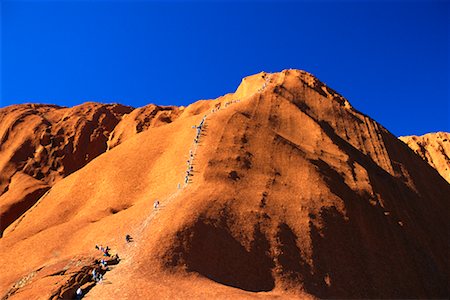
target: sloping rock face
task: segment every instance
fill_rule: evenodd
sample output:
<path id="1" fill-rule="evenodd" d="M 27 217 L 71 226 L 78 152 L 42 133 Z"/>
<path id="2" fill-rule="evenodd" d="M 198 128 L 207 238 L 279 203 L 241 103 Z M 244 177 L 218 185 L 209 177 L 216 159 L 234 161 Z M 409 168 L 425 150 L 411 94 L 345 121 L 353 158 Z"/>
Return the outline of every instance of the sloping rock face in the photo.
<path id="1" fill-rule="evenodd" d="M 356 110 L 341 96 L 310 74 L 299 70 L 287 70 L 273 74 L 261 73 L 244 79 L 236 92 L 214 100 L 197 102 L 185 108 L 181 116 L 161 126 L 151 127 L 99 156 L 84 167 L 56 183 L 41 202 L 27 213 L 13 231 L 0 240 L 0 295 L 7 294 L 19 279 L 42 267 L 49 267 L 85 253 L 100 241 L 117 250 L 123 261 L 105 278 L 112 284 L 95 286 L 88 293 L 93 299 L 182 298 L 246 299 L 253 298 L 448 298 L 448 198 L 450 186 L 436 171 L 378 123 Z M 35 286 L 30 282 L 21 290 L 15 288 L 11 300 L 47 291 L 55 287 Z M 133 243 L 125 243 L 125 234 L 133 236 Z M 192 127 L 205 120 L 200 132 Z M 188 183 L 183 185 L 188 160 Z M 153 201 L 160 200 L 160 207 L 153 209 Z M 30 248 L 34 255 L 23 261 Z"/>
<path id="2" fill-rule="evenodd" d="M 151 104 L 137 109 L 117 104 L 102 104 L 89 102 L 72 108 L 59 107 L 54 105 L 44 105 L 32 104 L 16 105 L 0 109 L 0 196 L 5 195 L 8 200 L 0 199 L 0 214 L 2 218 L 0 224 L 0 238 L 8 226 L 35 204 L 43 193 L 37 192 L 24 194 L 23 186 L 29 188 L 29 180 L 22 176 L 16 176 L 15 185 L 10 184 L 17 171 L 36 179 L 34 189 L 42 191 L 41 185 L 44 184 L 50 187 L 61 179 L 86 165 L 91 160 L 135 135 L 152 127 L 156 127 L 173 122 L 184 110 L 174 106 L 159 106 Z M 18 187 L 19 191 L 11 190 L 13 186 Z"/>
<path id="3" fill-rule="evenodd" d="M 111 135 L 108 143 L 109 149 L 111 149 L 121 143 L 139 133 L 146 130 L 151 127 L 158 127 L 172 122 L 179 116 L 182 111 L 183 110 L 175 106 L 160 106 L 151 104 L 144 107 L 135 109 L 130 113 L 124 116 L 124 117 L 115 128 Z"/>
<path id="4" fill-rule="evenodd" d="M 85 165 L 94 158 L 106 150 L 106 144 L 110 133 L 121 119 L 122 115 L 131 112 L 132 108 L 119 105 L 106 105 L 95 103 L 86 103 L 72 108 L 66 108 L 48 105 L 25 104 L 7 107 L 0 110 L 0 134 L 1 138 L 0 161 L 1 178 L 0 185 L 2 192 L 6 191 L 10 179 L 15 172 L 22 171 L 36 179 L 41 180 L 51 184 Z"/>
<path id="5" fill-rule="evenodd" d="M 432 133 L 421 136 L 409 136 L 399 137 L 405 143 L 416 153 L 423 159 L 440 173 L 442 177 L 450 183 L 450 133 L 444 132 L 439 132 L 435 133 Z"/>
<path id="6" fill-rule="evenodd" d="M 11 179 L 8 192 L 7 192 L 0 196 L 0 237 L 6 228 L 19 218 L 23 213 L 29 209 L 35 204 L 37 199 L 41 197 L 49 190 L 50 186 L 41 181 L 35 179 L 21 172 L 17 172 Z"/>
<path id="7" fill-rule="evenodd" d="M 109 134 L 115 127 L 123 115 L 130 112 L 132 108 L 114 104 L 106 105 L 95 103 L 87 103 L 71 108 L 66 108 L 50 105 L 43 105 L 29 104 L 9 106 L 0 110 L 0 194 L 10 199 L 6 207 L 4 198 L 0 203 L 2 219 L 0 230 L 0 235 L 10 223 L 21 215 L 38 200 L 42 193 L 23 193 L 13 189 L 32 189 L 41 190 L 40 186 L 44 184 L 50 186 L 69 174 L 83 167 L 94 158 L 106 151 Z M 18 171 L 28 176 L 16 176 L 13 185 L 11 181 Z M 30 178 L 34 179 L 34 187 L 29 186 Z M 13 203 L 13 199 L 17 199 L 18 203 Z M 24 196 L 27 200 L 24 205 Z"/>

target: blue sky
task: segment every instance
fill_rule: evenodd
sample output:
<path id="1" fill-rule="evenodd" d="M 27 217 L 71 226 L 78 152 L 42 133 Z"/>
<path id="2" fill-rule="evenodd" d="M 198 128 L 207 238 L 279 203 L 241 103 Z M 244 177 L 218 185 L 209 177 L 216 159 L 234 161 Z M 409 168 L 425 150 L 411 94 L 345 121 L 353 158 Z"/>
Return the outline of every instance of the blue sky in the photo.
<path id="1" fill-rule="evenodd" d="M 262 71 L 274 72 L 289 68 L 302 69 L 312 73 L 349 100 L 356 108 L 372 117 L 397 135 L 420 134 L 436 131 L 450 131 L 449 82 L 450 25 L 449 16 L 450 6 L 448 1 L 253 1 L 44 1 L 33 0 L 25 1 L 3 0 L 1 4 L 1 88 L 0 107 L 24 102 L 49 103 L 71 106 L 88 101 L 116 102 L 137 107 L 152 103 L 163 105 L 186 105 L 196 100 L 214 98 L 235 90 L 243 77 Z"/>

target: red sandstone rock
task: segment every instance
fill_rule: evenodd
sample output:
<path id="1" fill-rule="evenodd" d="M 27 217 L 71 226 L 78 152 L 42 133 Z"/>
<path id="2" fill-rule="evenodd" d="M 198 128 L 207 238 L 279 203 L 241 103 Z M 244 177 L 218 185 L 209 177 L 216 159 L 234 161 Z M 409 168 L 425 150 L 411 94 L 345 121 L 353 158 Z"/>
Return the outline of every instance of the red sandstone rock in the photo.
<path id="1" fill-rule="evenodd" d="M 399 138 L 405 143 L 428 163 L 440 173 L 443 178 L 445 178 L 450 184 L 450 134 L 445 132 L 438 132 L 436 133 L 432 133 L 421 136 L 405 136 Z"/>
<path id="2" fill-rule="evenodd" d="M 245 78 L 236 92 L 215 100 L 199 101 L 185 108 L 179 116 L 163 126 L 149 128 L 101 155 L 71 175 L 57 182 L 43 200 L 28 213 L 14 229 L 0 240 L 0 295 L 7 294 L 19 279 L 42 267 L 46 268 L 88 252 L 98 243 L 107 244 L 122 256 L 122 262 L 105 276 L 109 284 L 95 286 L 86 297 L 94 299 L 205 298 L 221 299 L 240 298 L 448 298 L 448 198 L 450 186 L 435 170 L 377 122 L 352 108 L 346 100 L 308 73 L 296 69 L 273 74 L 261 73 Z M 27 297 L 51 293 L 55 287 L 37 278 L 21 287 Z M 193 148 L 195 152 L 191 182 L 181 189 L 189 153 Z M 207 118 L 197 148 L 193 142 L 196 132 L 192 125 L 199 124 L 205 114 Z M 130 234 L 135 241 L 126 244 L 125 234 Z M 153 201 L 160 199 L 160 208 L 153 210 Z M 19 289 L 10 299 L 21 299 Z"/>

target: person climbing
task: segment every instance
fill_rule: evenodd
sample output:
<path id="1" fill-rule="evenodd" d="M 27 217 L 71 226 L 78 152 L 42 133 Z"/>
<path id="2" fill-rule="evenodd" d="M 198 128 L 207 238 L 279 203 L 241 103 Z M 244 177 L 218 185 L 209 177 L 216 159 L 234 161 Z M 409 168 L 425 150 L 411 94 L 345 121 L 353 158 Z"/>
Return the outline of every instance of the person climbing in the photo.
<path id="1" fill-rule="evenodd" d="M 92 274 L 92 280 L 96 281 L 97 277 L 97 274 L 96 269 L 93 269 Z"/>
<path id="2" fill-rule="evenodd" d="M 156 200 L 154 203 L 154 209 L 157 209 L 158 208 L 160 203 L 159 204 L 159 200 Z"/>
<path id="3" fill-rule="evenodd" d="M 120 262 L 120 259 L 118 253 L 115 253 L 111 258 L 111 259 L 110 263 L 112 264 L 116 264 Z"/>
<path id="4" fill-rule="evenodd" d="M 106 268 L 107 264 L 107 263 L 103 258 L 100 263 L 100 265 L 102 268 Z"/>
<path id="5" fill-rule="evenodd" d="M 82 293 L 83 295 L 81 287 L 77 287 L 79 288 L 76 290 L 76 299 L 78 299 L 78 300 L 82 298 Z"/>
<path id="6" fill-rule="evenodd" d="M 103 256 L 109 257 L 110 256 L 109 249 L 110 251 L 109 247 L 106 247 L 103 252 Z"/>
<path id="7" fill-rule="evenodd" d="M 130 243 L 132 240 L 132 238 L 128 233 L 125 238 L 127 243 Z"/>

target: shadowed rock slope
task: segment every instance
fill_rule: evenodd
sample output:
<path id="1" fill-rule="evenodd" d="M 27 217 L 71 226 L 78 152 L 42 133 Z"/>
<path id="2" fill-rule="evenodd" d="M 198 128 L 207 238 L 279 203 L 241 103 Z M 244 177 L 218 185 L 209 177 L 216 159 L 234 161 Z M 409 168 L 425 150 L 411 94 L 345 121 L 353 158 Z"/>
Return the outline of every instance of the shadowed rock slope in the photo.
<path id="1" fill-rule="evenodd" d="M 120 144 L 54 185 L 49 192 L 0 242 L 0 295 L 7 294 L 18 281 L 39 270 L 43 275 L 46 269 L 75 257 L 89 257 L 96 242 L 106 244 L 120 253 L 123 261 L 105 277 L 109 284 L 95 286 L 86 296 L 91 299 L 198 298 L 448 298 L 448 198 L 450 186 L 436 171 L 378 123 L 356 110 L 341 96 L 306 72 L 288 69 L 280 73 L 261 73 L 245 78 L 235 93 L 226 95 L 215 100 L 199 101 L 185 108 L 181 116 L 159 127 L 151 127 Z M 55 286 L 42 284 L 46 279 L 37 275 L 33 281 L 14 291 L 11 300 L 32 295 L 33 286 L 39 287 L 39 295 L 53 295 Z M 182 184 L 191 149 L 194 153 L 193 169 L 187 185 Z M 207 115 L 198 145 L 192 144 L 195 134 L 194 124 L 198 124 Z M 126 245 L 123 237 L 129 232 L 135 241 Z M 158 198 L 162 205 L 154 211 L 151 203 Z"/>
<path id="2" fill-rule="evenodd" d="M 29 104 L 10 106 L 0 110 L 0 235 L 15 220 L 34 204 L 43 193 L 26 193 L 30 189 L 38 189 L 43 184 L 50 186 L 69 174 L 79 169 L 106 150 L 109 134 L 120 120 L 122 115 L 131 111 L 131 108 L 120 105 L 104 105 L 96 103 L 87 103 L 71 108 L 67 108 L 50 105 Z M 4 201 L 5 196 L 11 201 Z M 24 175 L 15 176 L 19 172 Z M 29 186 L 25 191 L 23 186 Z"/>
<path id="3" fill-rule="evenodd" d="M 85 103 L 71 108 L 60 107 L 53 105 L 45 105 L 29 104 L 9 106 L 0 110 L 0 234 L 32 206 L 37 202 L 44 192 L 43 185 L 50 187 L 62 178 L 81 168 L 99 155 L 134 135 L 150 127 L 156 127 L 171 122 L 183 111 L 178 108 L 150 105 L 135 109 L 117 104 Z"/>
<path id="4" fill-rule="evenodd" d="M 399 139 L 406 143 L 412 150 L 420 156 L 440 173 L 442 177 L 450 183 L 450 134 L 445 132 L 439 132 L 435 133 L 432 133 L 421 136 L 408 136 L 400 137 Z"/>
<path id="5" fill-rule="evenodd" d="M 171 122 L 175 119 L 182 113 L 183 109 L 173 106 L 160 106 L 151 104 L 143 107 L 135 109 L 130 113 L 124 116 L 112 133 L 108 142 L 109 150 L 138 133 L 146 130 L 151 127 L 157 127 Z"/>

